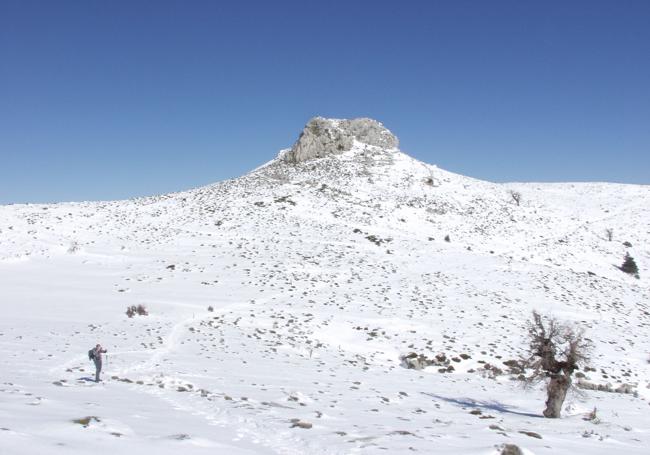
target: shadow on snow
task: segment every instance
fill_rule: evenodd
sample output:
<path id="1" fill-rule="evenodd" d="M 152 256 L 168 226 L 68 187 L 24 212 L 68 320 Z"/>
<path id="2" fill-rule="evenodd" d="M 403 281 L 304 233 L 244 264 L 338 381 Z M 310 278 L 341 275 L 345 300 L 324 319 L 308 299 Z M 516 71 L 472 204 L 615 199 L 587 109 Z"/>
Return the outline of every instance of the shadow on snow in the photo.
<path id="1" fill-rule="evenodd" d="M 477 408 L 489 410 L 496 412 L 512 414 L 529 417 L 538 418 L 542 418 L 541 414 L 528 413 L 515 410 L 517 408 L 495 401 L 480 401 L 469 398 L 452 398 L 425 392 L 420 392 L 423 394 L 439 400 L 441 400 L 460 406 L 464 407 Z"/>

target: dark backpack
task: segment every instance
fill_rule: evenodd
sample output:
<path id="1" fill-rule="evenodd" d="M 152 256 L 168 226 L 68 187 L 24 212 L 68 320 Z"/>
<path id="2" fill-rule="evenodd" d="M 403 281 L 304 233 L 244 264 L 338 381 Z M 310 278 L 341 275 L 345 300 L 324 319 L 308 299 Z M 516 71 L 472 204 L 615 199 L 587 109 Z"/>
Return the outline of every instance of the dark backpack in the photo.
<path id="1" fill-rule="evenodd" d="M 88 351 L 88 354 L 89 360 L 94 360 L 95 358 L 95 351 L 96 350 L 92 349 Z"/>

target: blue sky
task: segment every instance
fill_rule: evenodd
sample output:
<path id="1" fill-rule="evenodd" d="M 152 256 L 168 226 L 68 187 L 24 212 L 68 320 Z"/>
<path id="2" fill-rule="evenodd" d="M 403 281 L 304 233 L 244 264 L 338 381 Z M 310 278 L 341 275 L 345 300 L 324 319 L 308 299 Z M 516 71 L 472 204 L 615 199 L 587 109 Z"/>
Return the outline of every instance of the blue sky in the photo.
<path id="1" fill-rule="evenodd" d="M 402 150 L 417 158 L 455 172 L 492 181 L 609 181 L 650 184 L 650 2 L 645 0 L 577 1 L 326 1 L 60 1 L 0 0 L 0 204 L 124 198 L 182 190 L 237 176 L 272 158 L 281 149 L 291 145 L 308 119 L 316 115 L 343 118 L 366 116 L 379 119 L 400 138 Z"/>

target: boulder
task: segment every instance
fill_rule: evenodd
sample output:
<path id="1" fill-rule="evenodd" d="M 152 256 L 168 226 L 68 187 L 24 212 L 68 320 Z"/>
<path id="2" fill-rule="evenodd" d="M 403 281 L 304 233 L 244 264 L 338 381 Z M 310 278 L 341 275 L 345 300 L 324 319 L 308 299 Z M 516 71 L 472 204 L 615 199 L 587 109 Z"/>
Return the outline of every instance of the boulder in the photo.
<path id="1" fill-rule="evenodd" d="M 500 455 L 523 455 L 523 452 L 517 445 L 505 443 L 501 447 Z"/>

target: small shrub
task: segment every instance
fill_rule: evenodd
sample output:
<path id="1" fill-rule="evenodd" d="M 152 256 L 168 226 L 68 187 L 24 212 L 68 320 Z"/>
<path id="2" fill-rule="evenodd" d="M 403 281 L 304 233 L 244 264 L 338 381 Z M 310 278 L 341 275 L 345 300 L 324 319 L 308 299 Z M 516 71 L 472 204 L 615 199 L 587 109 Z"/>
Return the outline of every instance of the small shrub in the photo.
<path id="1" fill-rule="evenodd" d="M 448 235 L 447 234 L 444 238 L 444 239 L 446 242 L 450 242 L 450 236 Z"/>
<path id="2" fill-rule="evenodd" d="M 612 241 L 613 237 L 613 230 L 612 228 L 608 228 L 605 230 L 606 236 L 608 241 Z"/>
<path id="3" fill-rule="evenodd" d="M 207 310 L 209 311 L 207 312 L 213 312 L 214 310 L 213 306 L 208 306 Z"/>
<path id="4" fill-rule="evenodd" d="M 136 315 L 142 315 L 144 316 L 148 315 L 148 311 L 144 305 L 140 304 L 136 306 L 134 305 L 133 305 L 127 308 L 126 313 L 126 315 L 130 318 L 134 317 Z"/>
<path id="5" fill-rule="evenodd" d="M 622 271 L 628 274 L 632 275 L 639 280 L 639 273 L 637 265 L 633 258 L 627 253 L 626 253 L 623 264 L 618 268 Z"/>
<path id="6" fill-rule="evenodd" d="M 583 419 L 583 420 L 593 422 L 591 423 L 597 424 L 601 423 L 601 421 L 597 414 L 597 409 L 595 406 L 594 409 L 586 415 Z"/>
<path id="7" fill-rule="evenodd" d="M 518 192 L 510 189 L 509 194 L 518 207 L 519 206 L 521 201 L 521 193 Z"/>

